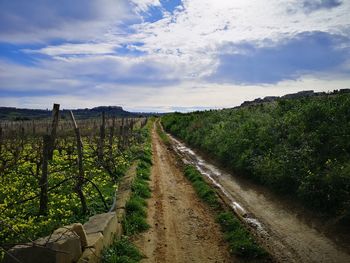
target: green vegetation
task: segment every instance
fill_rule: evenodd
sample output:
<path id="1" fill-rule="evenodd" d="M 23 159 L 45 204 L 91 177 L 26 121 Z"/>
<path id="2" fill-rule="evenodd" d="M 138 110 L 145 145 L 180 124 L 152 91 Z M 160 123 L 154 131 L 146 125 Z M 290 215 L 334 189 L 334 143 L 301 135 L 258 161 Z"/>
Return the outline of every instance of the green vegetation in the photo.
<path id="1" fill-rule="evenodd" d="M 72 130 L 58 131 L 52 160 L 48 160 L 48 201 L 46 213 L 40 213 L 39 208 L 40 198 L 40 178 L 42 174 L 43 146 L 42 136 L 34 132 L 43 128 L 33 121 L 33 132 L 25 132 L 20 129 L 18 134 L 5 129 L 0 137 L 0 247 L 6 249 L 18 243 L 27 242 L 48 235 L 56 228 L 76 222 L 85 222 L 92 215 L 108 211 L 113 201 L 117 184 L 120 178 L 131 164 L 143 154 L 143 143 L 146 139 L 148 133 L 141 127 L 145 120 L 128 120 L 122 125 L 115 122 L 115 131 L 121 127 L 122 132 L 111 132 L 114 125 L 111 118 L 105 128 L 110 132 L 102 141 L 104 145 L 102 159 L 98 155 L 98 145 L 101 141 L 100 134 L 96 130 L 94 122 L 88 121 L 79 123 L 85 128 L 82 132 L 83 156 L 83 178 L 78 176 L 77 152 L 76 139 Z M 81 199 L 77 193 L 77 180 L 82 180 L 81 189 L 88 211 L 83 212 Z M 0 261 L 4 253 L 0 252 Z"/>
<path id="2" fill-rule="evenodd" d="M 170 143 L 170 141 L 168 137 L 164 131 L 163 130 L 161 126 L 159 121 L 157 121 L 156 124 L 156 129 L 157 133 L 165 145 L 169 145 Z"/>
<path id="3" fill-rule="evenodd" d="M 260 259 L 267 258 L 268 255 L 267 252 L 256 243 L 251 235 L 244 227 L 238 219 L 230 212 L 226 212 L 224 208 L 220 202 L 216 193 L 212 188 L 203 178 L 201 174 L 194 166 L 190 165 L 186 165 L 184 172 L 185 175 L 191 182 L 199 197 L 206 203 L 215 210 L 216 214 L 218 214 L 217 218 L 217 222 L 221 225 L 222 231 L 224 232 L 226 241 L 229 243 L 230 251 L 233 254 L 241 257 L 247 259 Z"/>
<path id="4" fill-rule="evenodd" d="M 215 192 L 204 180 L 202 176 L 198 170 L 194 167 L 190 165 L 187 165 L 184 170 L 184 173 L 187 178 L 191 181 L 193 186 L 197 193 L 200 198 L 212 207 L 216 208 L 220 208 L 220 204 L 218 201 L 217 196 Z"/>
<path id="5" fill-rule="evenodd" d="M 152 159 L 150 129 L 154 121 L 149 121 L 146 127 L 144 135 L 146 137 L 146 141 L 143 145 L 142 151 L 139 152 L 138 157 L 138 165 L 136 169 L 136 176 L 131 187 L 132 191 L 132 195 L 126 204 L 126 213 L 122 223 L 124 232 L 126 236 L 123 236 L 120 240 L 116 239 L 114 243 L 108 248 L 103 250 L 102 257 L 102 263 L 131 263 L 138 262 L 144 257 L 132 243 L 129 238 L 130 236 L 146 230 L 150 227 L 146 221 L 147 213 L 147 204 L 146 199 L 151 196 L 151 191 L 149 187 L 149 181 L 151 173 Z"/>
<path id="6" fill-rule="evenodd" d="M 135 155 L 136 147 L 132 149 L 134 151 L 125 151 L 113 159 L 118 170 L 112 176 L 102 167 L 97 165 L 97 158 L 87 146 L 84 155 L 84 164 L 86 180 L 83 189 L 88 208 L 87 214 L 83 214 L 81 210 L 81 206 L 79 198 L 73 190 L 76 183 L 76 156 L 73 152 L 70 156 L 64 149 L 61 153 L 55 149 L 53 159 L 50 163 L 49 182 L 49 187 L 59 185 L 48 192 L 49 196 L 48 211 L 47 215 L 38 215 L 39 199 L 34 197 L 38 194 L 39 182 L 37 177 L 32 174 L 38 169 L 36 163 L 28 161 L 24 158 L 18 163 L 14 169 L 6 171 L 5 175 L 1 177 L 0 192 L 0 209 L 1 213 L 0 217 L 2 228 L 0 234 L 1 243 L 5 244 L 10 243 L 25 242 L 48 234 L 57 227 L 75 222 L 84 222 L 91 216 L 97 213 L 101 213 L 106 211 L 104 203 L 109 207 L 112 203 L 118 177 L 124 172 L 132 161 Z M 35 153 L 29 144 L 25 151 L 26 158 L 31 158 Z M 104 200 L 102 200 L 94 185 L 101 191 Z M 32 199 L 25 202 L 22 200 Z M 86 146 L 90 145 L 86 142 Z"/>
<path id="7" fill-rule="evenodd" d="M 126 215 L 123 221 L 123 228 L 126 234 L 130 235 L 141 232 L 150 228 L 146 221 L 147 211 L 146 213 L 147 204 L 145 199 L 151 197 L 151 192 L 149 186 L 148 179 L 149 181 L 151 171 L 150 170 L 152 164 L 151 155 L 151 147 L 149 142 L 144 148 L 136 172 L 136 177 L 133 183 L 132 188 L 132 195 L 130 199 L 126 204 Z"/>
<path id="8" fill-rule="evenodd" d="M 298 198 L 305 206 L 328 215 L 340 218 L 349 218 L 350 204 L 350 95 L 345 94 L 288 100 L 280 100 L 273 103 L 235 109 L 230 109 L 182 114 L 178 113 L 162 116 L 162 123 L 166 130 L 184 140 L 191 145 L 205 151 L 222 162 L 227 167 L 241 175 L 267 186 L 277 192 Z"/>
<path id="9" fill-rule="evenodd" d="M 107 249 L 106 248 L 103 252 L 103 261 L 101 262 L 122 263 L 135 263 L 140 261 L 143 257 L 143 256 L 139 251 L 126 236 L 122 236 L 121 239 L 116 239 L 112 245 Z"/>
<path id="10" fill-rule="evenodd" d="M 267 252 L 256 244 L 250 233 L 244 228 L 242 226 L 240 222 L 232 213 L 226 212 L 220 212 L 216 218 L 217 222 L 221 225 L 222 230 L 225 235 L 225 239 L 229 244 L 230 250 L 233 254 L 247 258 L 267 258 L 268 256 Z"/>

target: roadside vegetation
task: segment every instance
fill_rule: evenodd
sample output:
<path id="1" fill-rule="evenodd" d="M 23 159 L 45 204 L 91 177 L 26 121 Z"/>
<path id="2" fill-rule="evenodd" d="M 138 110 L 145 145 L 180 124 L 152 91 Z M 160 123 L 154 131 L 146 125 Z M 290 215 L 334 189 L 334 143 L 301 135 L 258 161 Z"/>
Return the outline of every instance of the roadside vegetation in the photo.
<path id="1" fill-rule="evenodd" d="M 126 212 L 125 217 L 122 222 L 123 230 L 125 235 L 120 238 L 115 240 L 113 244 L 108 248 L 104 249 L 102 253 L 102 263 L 135 263 L 140 261 L 144 257 L 138 249 L 130 240 L 130 236 L 137 234 L 146 230 L 150 227 L 146 221 L 147 215 L 147 204 L 146 200 L 151 196 L 151 191 L 149 186 L 149 182 L 151 174 L 152 159 L 151 142 L 150 132 L 154 121 L 148 121 L 144 135 L 146 140 L 142 147 L 142 149 L 137 156 L 138 160 L 138 164 L 136 170 L 136 176 L 131 186 L 132 194 L 126 205 Z"/>
<path id="2" fill-rule="evenodd" d="M 159 120 L 157 120 L 156 125 L 156 130 L 161 139 L 166 146 L 170 145 L 170 141 L 168 137 L 164 131 L 163 130 Z"/>
<path id="3" fill-rule="evenodd" d="M 165 115 L 161 120 L 163 125 L 166 130 L 185 141 L 190 145 L 208 153 L 234 172 L 266 186 L 278 193 L 290 196 L 299 200 L 310 209 L 344 222 L 350 222 L 350 95 L 346 94 L 333 95 L 289 100 L 284 98 L 277 102 L 233 109 L 215 110 L 185 114 L 177 113 Z"/>

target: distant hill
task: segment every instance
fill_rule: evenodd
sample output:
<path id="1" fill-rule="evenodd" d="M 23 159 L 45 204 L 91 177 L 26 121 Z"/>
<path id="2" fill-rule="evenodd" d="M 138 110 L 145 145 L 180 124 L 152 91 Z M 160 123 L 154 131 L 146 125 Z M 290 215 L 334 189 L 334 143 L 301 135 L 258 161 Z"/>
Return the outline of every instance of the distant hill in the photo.
<path id="1" fill-rule="evenodd" d="M 87 109 L 89 108 L 81 109 L 76 109 L 72 110 L 74 114 L 77 119 L 86 119 L 100 116 L 103 111 L 110 116 L 125 117 L 129 117 L 148 116 L 151 114 L 145 113 L 134 113 L 127 111 L 125 111 L 122 107 L 118 106 L 100 106 L 95 108 Z M 44 110 L 38 109 L 24 109 L 12 107 L 0 107 L 0 120 L 26 120 L 41 119 L 51 117 L 52 112 L 51 109 Z M 64 109 L 60 111 L 60 113 L 62 118 L 67 117 L 69 113 L 69 109 Z"/>

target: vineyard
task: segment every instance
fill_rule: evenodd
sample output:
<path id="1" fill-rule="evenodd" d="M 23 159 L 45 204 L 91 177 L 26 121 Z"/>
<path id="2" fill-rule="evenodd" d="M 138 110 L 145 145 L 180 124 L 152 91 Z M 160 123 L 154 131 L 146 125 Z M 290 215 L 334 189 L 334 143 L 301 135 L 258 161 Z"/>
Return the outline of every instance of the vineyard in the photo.
<path id="1" fill-rule="evenodd" d="M 309 98 L 302 98 L 290 100 L 282 99 L 275 102 L 234 109 L 230 109 L 183 114 L 179 113 L 170 114 L 162 117 L 162 122 L 166 130 L 180 138 L 192 146 L 203 151 L 219 161 L 227 168 L 246 178 L 264 185 L 278 193 L 290 196 L 293 200 L 297 199 L 305 206 L 314 211 L 335 219 L 340 222 L 349 222 L 350 217 L 350 97 L 347 93 L 334 95 Z"/>
<path id="2" fill-rule="evenodd" d="M 73 113 L 60 119 L 59 105 L 54 105 L 52 118 L 42 120 L 14 122 L 8 121 L 2 121 L 0 128 L 0 246 L 3 252 L 16 244 L 28 242 L 42 236 L 50 234 L 55 228 L 75 222 L 85 222 L 91 215 L 108 211 L 112 205 L 117 184 L 120 178 L 133 161 L 140 153 L 146 136 L 144 127 L 147 121 L 145 118 L 120 118 L 103 114 L 98 118 L 75 120 Z"/>

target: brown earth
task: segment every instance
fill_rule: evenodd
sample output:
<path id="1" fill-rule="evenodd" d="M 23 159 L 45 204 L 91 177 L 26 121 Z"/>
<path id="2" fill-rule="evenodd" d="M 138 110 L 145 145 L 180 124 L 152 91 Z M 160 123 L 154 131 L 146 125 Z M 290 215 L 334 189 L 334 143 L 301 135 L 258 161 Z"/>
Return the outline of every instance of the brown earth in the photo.
<path id="1" fill-rule="evenodd" d="M 208 207 L 199 200 L 193 188 L 176 165 L 176 160 L 172 154 L 161 141 L 154 128 L 152 134 L 153 167 L 150 184 L 152 192 L 152 196 L 148 201 L 148 215 L 147 220 L 150 226 L 149 230 L 135 237 L 134 242 L 146 257 L 142 262 L 177 262 L 181 263 L 190 262 L 215 262 L 219 263 L 228 262 L 238 262 L 230 255 L 228 246 L 223 239 L 223 235 L 218 224 L 214 221 L 214 216 L 208 209 Z"/>

